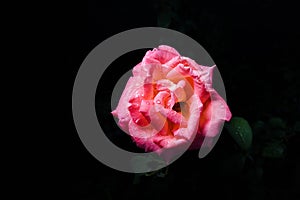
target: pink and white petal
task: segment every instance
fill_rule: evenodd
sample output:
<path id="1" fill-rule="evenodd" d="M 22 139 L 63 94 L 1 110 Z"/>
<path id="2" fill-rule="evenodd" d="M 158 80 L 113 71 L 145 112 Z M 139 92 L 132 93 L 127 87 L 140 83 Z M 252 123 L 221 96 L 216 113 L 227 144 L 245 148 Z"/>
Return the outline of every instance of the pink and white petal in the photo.
<path id="1" fill-rule="evenodd" d="M 185 89 L 186 81 L 184 80 L 182 80 L 178 82 L 175 89 L 173 91 L 177 98 L 179 102 L 187 101 L 186 100 L 187 96 L 184 87 Z"/>
<path id="2" fill-rule="evenodd" d="M 153 101 L 151 100 L 143 100 L 142 99 L 141 104 L 139 108 L 139 112 L 144 113 L 148 113 L 148 112 L 153 104 Z"/>
<path id="3" fill-rule="evenodd" d="M 136 144 L 139 148 L 145 149 L 146 152 L 157 151 L 158 151 L 162 148 L 154 142 L 153 143 L 153 138 L 144 138 L 132 137 L 132 138 Z"/>
<path id="4" fill-rule="evenodd" d="M 144 83 L 143 88 L 143 96 L 144 94 L 143 98 L 147 100 L 152 100 L 154 95 L 154 90 L 153 86 L 154 87 L 152 83 Z"/>
<path id="5" fill-rule="evenodd" d="M 162 144 L 160 144 L 162 140 L 166 139 L 164 138 L 169 138 L 169 136 L 167 136 L 168 130 L 168 123 L 166 123 L 162 130 L 158 132 L 158 133 L 149 138 L 133 137 L 132 138 L 136 143 L 138 147 L 142 148 L 146 150 L 146 152 L 153 151 L 158 151 L 158 152 L 163 148 Z"/>
<path id="6" fill-rule="evenodd" d="M 214 66 L 210 67 L 203 66 L 202 65 L 203 69 L 201 72 L 200 79 L 204 84 L 205 82 L 206 88 L 208 85 L 211 89 L 212 85 L 213 81 L 212 82 L 213 77 L 213 73 L 216 66 L 215 64 Z"/>
<path id="7" fill-rule="evenodd" d="M 167 108 L 172 109 L 176 102 L 177 102 L 177 98 L 174 93 L 171 93 L 171 96 L 167 104 L 168 105 Z"/>
<path id="8" fill-rule="evenodd" d="M 179 52 L 174 48 L 166 45 L 161 45 L 157 48 L 160 50 L 168 52 L 175 55 L 176 56 L 180 56 Z"/>
<path id="9" fill-rule="evenodd" d="M 144 78 L 144 83 L 152 83 L 157 81 L 158 80 L 164 79 L 166 75 L 170 70 L 163 67 L 160 63 L 150 64 L 145 64 L 141 63 L 143 64 L 137 66 L 136 69 L 133 70 L 133 75 L 135 76 L 139 76 Z"/>
<path id="10" fill-rule="evenodd" d="M 186 76 L 190 76 L 191 68 L 189 66 L 185 66 L 182 64 L 178 64 L 176 67 L 169 71 L 166 77 L 169 80 L 175 83 L 176 83 L 181 80 L 183 80 Z"/>
<path id="11" fill-rule="evenodd" d="M 141 89 L 142 85 L 142 78 L 138 77 L 130 77 L 130 78 L 127 83 L 119 101 L 117 108 L 112 112 L 114 116 L 119 118 L 119 126 L 127 133 L 129 133 L 128 124 L 131 119 L 130 114 L 128 110 L 128 108 L 130 105 L 129 101 L 132 96 Z"/>
<path id="12" fill-rule="evenodd" d="M 170 97 L 171 96 L 169 91 L 159 91 L 157 95 L 156 95 L 154 99 L 154 103 L 164 105 L 162 106 L 167 107 L 167 104 Z"/>
<path id="13" fill-rule="evenodd" d="M 171 122 L 176 124 L 180 124 L 181 127 L 185 127 L 188 126 L 188 123 L 184 116 L 177 112 L 173 110 L 168 110 L 167 115 L 166 115 L 167 117 L 170 121 Z"/>
<path id="14" fill-rule="evenodd" d="M 171 81 L 167 79 L 160 79 L 162 80 L 158 80 L 156 83 L 156 87 L 158 91 L 165 91 L 169 90 L 173 91 L 176 87 L 176 84 L 175 84 Z"/>
<path id="15" fill-rule="evenodd" d="M 191 137 L 195 136 L 198 130 L 199 123 L 200 119 L 200 113 L 201 111 L 203 106 L 198 96 L 197 95 L 193 95 L 187 102 L 188 105 L 190 105 L 189 108 L 189 116 L 186 128 L 183 126 L 176 131 L 174 133 L 175 136 L 180 137 L 186 138 L 188 140 L 194 139 Z"/>
<path id="16" fill-rule="evenodd" d="M 152 51 L 148 51 L 143 59 L 142 63 L 149 64 L 155 63 L 160 62 L 158 63 L 163 64 L 167 62 L 173 58 L 178 56 L 180 55 L 174 48 L 164 45 L 162 45 L 157 48 L 159 49 L 153 49 Z"/>
<path id="17" fill-rule="evenodd" d="M 181 57 L 179 56 L 175 56 L 177 57 L 174 57 L 167 62 L 161 65 L 164 67 L 169 71 L 173 68 L 177 66 L 180 62 L 181 61 Z"/>
<path id="18" fill-rule="evenodd" d="M 214 137 L 218 134 L 220 133 L 221 127 L 226 119 L 227 122 L 228 121 L 230 120 L 232 115 L 226 103 L 222 97 L 213 89 L 209 90 L 210 95 L 210 99 L 205 102 L 204 108 L 202 113 L 201 114 L 200 124 L 199 129 L 200 127 L 200 133 L 206 137 Z"/>
<path id="19" fill-rule="evenodd" d="M 160 145 L 164 148 L 169 148 L 178 147 L 178 146 L 186 143 L 186 139 L 182 138 L 172 137 L 171 138 L 167 138 L 163 140 L 161 140 Z"/>
<path id="20" fill-rule="evenodd" d="M 157 130 L 153 128 L 150 124 L 146 126 L 142 126 L 144 127 L 138 125 L 131 120 L 130 120 L 128 125 L 129 127 L 129 132 L 132 137 L 148 139 L 153 137 L 156 133 L 157 135 Z"/>
<path id="21" fill-rule="evenodd" d="M 198 70 L 202 70 L 201 65 L 200 65 L 194 61 L 194 60 L 187 57 L 184 57 L 183 55 L 182 60 L 183 60 L 188 63 L 189 66 L 193 69 Z"/>
<path id="22" fill-rule="evenodd" d="M 156 105 L 154 106 L 156 111 L 162 114 L 162 116 L 166 117 L 169 121 L 176 124 L 180 124 L 185 127 L 187 126 L 187 121 L 184 116 L 183 116 L 179 113 L 178 113 L 175 111 L 174 110 L 165 108 L 161 105 Z"/>
<path id="23" fill-rule="evenodd" d="M 153 51 L 154 51 L 153 49 L 152 51 L 148 51 L 144 57 L 142 61 L 142 65 L 158 64 L 161 64 L 160 60 L 156 57 Z"/>
<path id="24" fill-rule="evenodd" d="M 160 105 L 155 105 L 151 107 L 149 111 L 150 123 L 152 129 L 156 130 L 156 133 L 160 132 L 165 126 L 167 124 L 167 120 L 166 116 L 165 116 L 158 110 L 161 110 L 156 108 L 161 107 L 163 107 Z"/>
<path id="25" fill-rule="evenodd" d="M 144 76 L 146 72 L 143 70 L 142 63 L 140 63 L 136 65 L 132 70 L 133 77 L 134 76 L 139 76 L 143 77 Z"/>
<path id="26" fill-rule="evenodd" d="M 135 76 L 139 76 L 144 78 L 145 79 L 147 77 L 152 77 L 151 81 L 154 79 L 160 79 L 165 75 L 162 73 L 164 70 L 159 62 L 158 61 L 156 62 L 148 63 L 144 63 L 142 62 L 135 66 L 132 71 L 134 77 Z"/>
<path id="27" fill-rule="evenodd" d="M 194 92 L 193 90 L 194 94 L 195 94 L 200 97 L 201 101 L 202 102 L 206 102 L 210 97 L 210 95 L 206 88 L 205 83 L 204 83 L 199 79 L 195 79 L 194 82 Z"/>

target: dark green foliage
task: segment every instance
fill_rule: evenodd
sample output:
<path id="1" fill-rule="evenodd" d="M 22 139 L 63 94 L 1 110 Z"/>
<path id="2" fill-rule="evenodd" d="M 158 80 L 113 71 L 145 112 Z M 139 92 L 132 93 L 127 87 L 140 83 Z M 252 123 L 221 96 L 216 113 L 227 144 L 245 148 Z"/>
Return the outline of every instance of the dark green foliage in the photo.
<path id="1" fill-rule="evenodd" d="M 250 126 L 246 120 L 240 117 L 233 117 L 230 121 L 230 122 L 225 125 L 225 127 L 228 131 L 232 137 L 237 143 L 241 149 L 246 150 L 248 150 L 250 147 L 252 143 L 252 130 Z"/>
<path id="2" fill-rule="evenodd" d="M 255 141 L 254 148 L 256 154 L 260 154 L 262 157 L 271 158 L 281 158 L 285 155 L 286 151 L 286 143 L 285 138 L 287 130 L 286 125 L 286 123 L 280 118 L 274 117 L 267 120 L 269 121 L 265 123 L 261 121 L 257 121 L 253 126 L 254 126 Z"/>

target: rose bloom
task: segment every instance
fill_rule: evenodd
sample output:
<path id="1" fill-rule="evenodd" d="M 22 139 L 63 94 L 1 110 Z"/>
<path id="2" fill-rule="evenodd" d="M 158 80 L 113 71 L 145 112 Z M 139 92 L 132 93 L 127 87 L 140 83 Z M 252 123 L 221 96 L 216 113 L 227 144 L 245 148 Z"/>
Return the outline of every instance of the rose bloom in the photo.
<path id="1" fill-rule="evenodd" d="M 128 81 L 116 109 L 111 113 L 120 120 L 118 124 L 125 132 L 129 134 L 138 146 L 148 152 L 160 150 L 166 148 L 171 148 L 185 143 L 190 142 L 190 149 L 196 149 L 200 148 L 205 137 L 214 138 L 219 132 L 225 120 L 230 120 L 231 113 L 226 103 L 223 99 L 212 87 L 212 79 L 214 67 L 208 67 L 197 64 L 194 60 L 181 56 L 174 48 L 163 45 L 146 53 L 141 63 L 135 66 L 132 71 L 133 75 Z"/>

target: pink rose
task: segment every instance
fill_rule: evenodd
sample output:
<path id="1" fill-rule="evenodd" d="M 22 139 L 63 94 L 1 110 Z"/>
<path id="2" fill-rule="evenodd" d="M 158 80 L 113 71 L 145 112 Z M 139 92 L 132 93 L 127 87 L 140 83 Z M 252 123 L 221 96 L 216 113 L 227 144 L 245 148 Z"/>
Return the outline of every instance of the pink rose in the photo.
<path id="1" fill-rule="evenodd" d="M 133 76 L 129 79 L 120 99 L 117 108 L 111 113 L 119 119 L 119 125 L 125 132 L 129 134 L 136 143 L 138 147 L 143 148 L 147 151 L 156 151 L 165 148 L 175 147 L 188 141 L 194 139 L 189 149 L 195 149 L 200 148 L 205 137 L 215 137 L 219 132 L 224 120 L 230 120 L 231 113 L 226 103 L 223 99 L 212 87 L 212 75 L 215 66 L 211 67 L 201 66 L 191 59 L 180 55 L 174 48 L 163 45 L 146 53 L 141 63 L 140 63 L 133 68 Z M 193 138 L 193 134 L 197 135 Z"/>

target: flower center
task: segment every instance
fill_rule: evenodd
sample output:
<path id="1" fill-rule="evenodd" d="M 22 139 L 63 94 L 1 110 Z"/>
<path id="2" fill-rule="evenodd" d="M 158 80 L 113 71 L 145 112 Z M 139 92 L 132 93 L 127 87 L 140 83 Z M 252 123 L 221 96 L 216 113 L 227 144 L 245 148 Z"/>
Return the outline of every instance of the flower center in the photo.
<path id="1" fill-rule="evenodd" d="M 176 102 L 172 108 L 172 110 L 176 111 L 177 112 L 181 112 L 181 107 L 183 103 L 184 105 L 184 102 L 177 102 L 177 104 Z"/>

